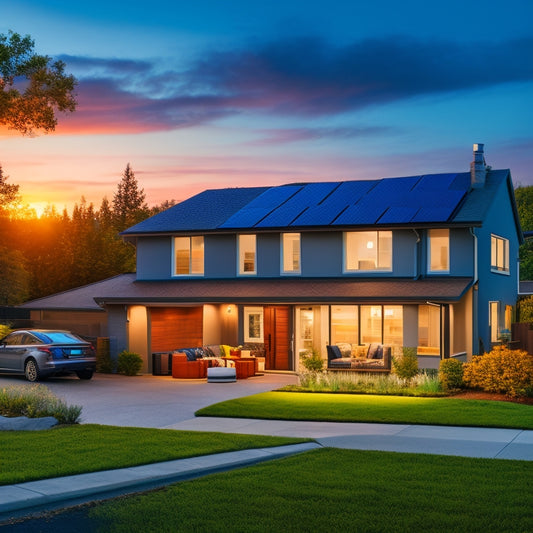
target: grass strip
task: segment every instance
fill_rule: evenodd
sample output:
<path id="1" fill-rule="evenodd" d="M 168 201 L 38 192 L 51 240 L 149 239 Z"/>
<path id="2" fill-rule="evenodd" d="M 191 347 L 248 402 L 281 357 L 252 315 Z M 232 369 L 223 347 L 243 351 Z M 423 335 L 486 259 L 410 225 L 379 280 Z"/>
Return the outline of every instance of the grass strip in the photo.
<path id="1" fill-rule="evenodd" d="M 0 431 L 0 485 L 10 484 L 88 472 L 127 467 L 216 453 L 289 444 L 310 440 L 305 439 L 218 433 L 104 426 L 88 425 L 65 426 L 45 431 Z"/>
<path id="2" fill-rule="evenodd" d="M 533 429 L 533 406 L 509 402 L 474 400 L 465 400 L 450 398 L 430 398 L 342 394 L 281 392 L 275 391 L 258 394 L 211 405 L 196 412 L 196 416 L 209 416 L 247 418 L 318 421 L 445 425 L 483 427 L 495 427 L 519 429 Z"/>
<path id="3" fill-rule="evenodd" d="M 532 509 L 533 503 L 533 463 L 529 462 L 349 450 L 322 449 L 239 470 L 180 483 L 159 491 L 108 501 L 88 510 L 88 518 L 101 531 L 108 533 L 129 533 L 133 531 L 152 531 L 173 533 L 182 531 L 241 532 L 363 531 L 368 533 L 406 531 L 449 532 L 482 531 L 486 533 L 533 531 Z"/>

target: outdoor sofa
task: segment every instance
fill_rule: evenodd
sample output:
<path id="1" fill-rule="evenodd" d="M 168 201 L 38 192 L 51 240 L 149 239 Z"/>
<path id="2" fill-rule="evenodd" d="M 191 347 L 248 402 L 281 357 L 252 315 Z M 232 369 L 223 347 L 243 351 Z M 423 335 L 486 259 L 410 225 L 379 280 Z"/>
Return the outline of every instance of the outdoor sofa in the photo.
<path id="1" fill-rule="evenodd" d="M 327 368 L 331 370 L 340 370 L 375 371 L 390 372 L 391 368 L 391 347 L 376 343 L 373 343 L 366 346 L 353 346 L 349 344 L 337 345 L 327 345 L 328 363 Z"/>
<path id="2" fill-rule="evenodd" d="M 212 345 L 203 347 L 189 348 L 182 348 L 174 350 L 172 357 L 172 376 L 175 378 L 195 378 L 197 379 L 207 377 L 208 373 L 208 368 L 223 367 L 234 367 L 237 379 L 244 379 L 253 376 L 257 373 L 258 365 L 258 360 L 254 357 L 241 357 L 241 351 L 225 345 Z"/>

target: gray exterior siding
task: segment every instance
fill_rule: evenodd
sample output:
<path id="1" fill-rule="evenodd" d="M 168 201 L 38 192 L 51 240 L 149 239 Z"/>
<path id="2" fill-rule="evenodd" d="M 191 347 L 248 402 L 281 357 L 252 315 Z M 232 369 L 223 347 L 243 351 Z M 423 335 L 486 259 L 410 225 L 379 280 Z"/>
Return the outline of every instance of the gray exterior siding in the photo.
<path id="1" fill-rule="evenodd" d="M 490 350 L 489 301 L 500 301 L 500 323 L 504 323 L 505 305 L 513 306 L 516 304 L 518 292 L 518 270 L 517 266 L 519 242 L 508 190 L 506 183 L 502 183 L 488 211 L 485 223 L 476 233 L 478 237 L 478 276 L 479 280 L 478 301 L 478 320 L 479 336 L 483 341 L 485 349 Z M 509 240 L 509 256 L 510 268 L 508 273 L 491 272 L 491 237 L 492 233 Z"/>
<path id="2" fill-rule="evenodd" d="M 142 237 L 137 239 L 137 278 L 142 280 L 171 279 L 172 259 L 172 241 L 171 237 L 166 236 L 164 237 Z"/>
<path id="3" fill-rule="evenodd" d="M 205 235 L 204 240 L 205 268 L 205 278 L 231 278 L 235 277 L 237 270 L 237 262 L 236 239 L 235 235 L 221 234 L 223 235 Z"/>
<path id="4" fill-rule="evenodd" d="M 344 273 L 344 240 L 342 231 L 317 231 L 301 233 L 301 273 L 288 276 L 315 277 L 414 277 L 427 274 L 427 230 L 393 230 L 393 270 L 380 272 L 366 271 Z M 137 280 L 167 280 L 173 278 L 173 238 L 169 236 L 163 237 L 140 237 L 137 242 Z M 204 279 L 223 279 L 239 277 L 238 270 L 238 257 L 237 234 L 207 234 L 204 239 Z M 281 233 L 277 232 L 257 233 L 256 249 L 257 273 L 254 277 L 268 278 L 284 276 L 281 272 Z M 450 231 L 450 276 L 473 276 L 473 239 L 467 228 Z M 421 239 L 417 245 L 418 235 Z"/>

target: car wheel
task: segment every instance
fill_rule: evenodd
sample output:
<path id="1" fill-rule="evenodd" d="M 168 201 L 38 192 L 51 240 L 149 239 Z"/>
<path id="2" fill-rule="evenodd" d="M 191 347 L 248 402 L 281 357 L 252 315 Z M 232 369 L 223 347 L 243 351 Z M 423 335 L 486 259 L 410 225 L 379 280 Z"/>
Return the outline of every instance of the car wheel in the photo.
<path id="1" fill-rule="evenodd" d="M 85 380 L 89 380 L 91 379 L 93 375 L 93 371 L 91 370 L 83 370 L 76 372 L 76 373 L 79 379 Z"/>
<path id="2" fill-rule="evenodd" d="M 39 369 L 37 364 L 34 359 L 27 359 L 25 366 L 25 376 L 27 380 L 31 382 L 35 382 L 39 381 L 40 377 Z"/>

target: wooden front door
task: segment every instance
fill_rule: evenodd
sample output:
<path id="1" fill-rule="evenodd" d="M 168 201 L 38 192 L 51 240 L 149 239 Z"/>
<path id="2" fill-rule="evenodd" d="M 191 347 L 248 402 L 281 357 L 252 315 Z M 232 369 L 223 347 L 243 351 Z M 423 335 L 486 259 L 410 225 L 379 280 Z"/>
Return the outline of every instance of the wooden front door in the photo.
<path id="1" fill-rule="evenodd" d="M 265 362 L 265 370 L 292 370 L 291 351 L 291 331 L 290 308 L 287 306 L 272 306 L 264 308 L 264 336 L 266 357 Z"/>

